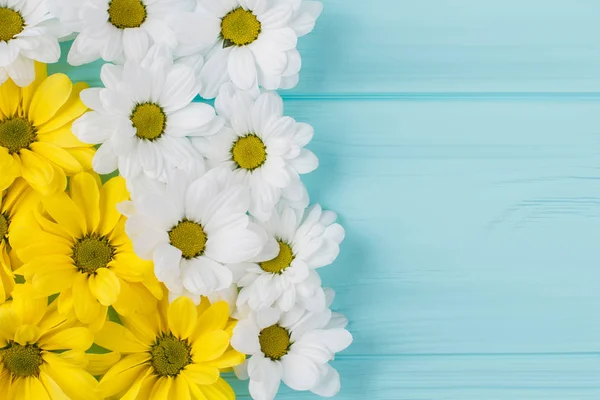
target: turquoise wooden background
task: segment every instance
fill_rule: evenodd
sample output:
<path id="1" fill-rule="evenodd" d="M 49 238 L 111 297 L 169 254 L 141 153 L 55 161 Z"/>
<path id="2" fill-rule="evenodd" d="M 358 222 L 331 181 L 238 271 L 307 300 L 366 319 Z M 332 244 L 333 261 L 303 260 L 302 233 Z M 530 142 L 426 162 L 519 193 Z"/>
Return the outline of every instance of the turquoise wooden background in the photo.
<path id="1" fill-rule="evenodd" d="M 313 33 L 299 41 L 304 63 L 299 87 L 284 93 L 287 113 L 316 127 L 316 136 L 310 147 L 320 157 L 321 167 L 306 179 L 313 200 L 338 212 L 348 234 L 337 263 L 321 272 L 325 282 L 338 292 L 334 307 L 348 316 L 355 343 L 333 363 L 343 377 L 339 400 L 393 400 L 600 399 L 600 1 L 591 0 L 324 0 L 325 10 Z M 53 68 L 98 85 L 98 64 L 75 71 L 64 63 Z M 290 400 L 317 399 L 315 395 L 282 390 L 280 398 Z M 235 388 L 247 394 L 244 383 Z"/>

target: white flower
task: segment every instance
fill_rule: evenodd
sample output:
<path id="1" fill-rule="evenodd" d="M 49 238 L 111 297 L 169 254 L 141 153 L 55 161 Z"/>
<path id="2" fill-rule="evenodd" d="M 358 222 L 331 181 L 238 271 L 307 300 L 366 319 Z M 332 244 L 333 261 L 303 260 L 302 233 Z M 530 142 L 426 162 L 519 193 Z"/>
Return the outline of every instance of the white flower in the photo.
<path id="1" fill-rule="evenodd" d="M 151 51 L 143 62 L 129 61 L 123 66 L 105 64 L 101 71 L 101 78 L 106 88 L 95 88 L 84 90 L 81 95 L 83 102 L 92 110 L 73 123 L 72 131 L 83 142 L 101 145 L 94 157 L 93 169 L 100 174 L 108 174 L 118 168 L 121 175 L 128 179 L 128 186 L 131 190 L 131 181 L 142 174 L 151 179 L 165 181 L 168 171 L 194 160 L 201 161 L 201 156 L 191 145 L 189 137 L 216 134 L 223 125 L 223 119 L 216 116 L 215 111 L 209 104 L 192 103 L 198 87 L 192 68 L 179 64 L 173 64 L 170 57 L 164 55 L 157 49 Z"/>
<path id="2" fill-rule="evenodd" d="M 231 81 L 240 89 L 247 90 L 258 85 L 270 90 L 294 87 L 298 81 L 298 73 L 301 67 L 301 57 L 296 47 L 298 38 L 310 32 L 322 10 L 322 3 L 315 1 L 287 0 L 199 0 L 199 5 L 195 12 L 208 20 L 204 34 L 210 36 L 216 44 L 209 52 L 207 62 L 201 73 L 202 89 L 200 93 L 204 98 L 213 98 L 217 95 L 222 84 Z"/>
<path id="3" fill-rule="evenodd" d="M 250 222 L 247 212 L 249 201 L 248 190 L 240 184 L 234 184 L 230 171 L 223 169 L 215 169 L 198 178 L 183 170 L 173 170 L 169 176 L 163 193 L 151 192 L 137 196 L 132 203 L 121 205 L 121 210 L 127 209 L 128 219 L 125 230 L 133 242 L 135 252 L 143 259 L 153 259 L 156 277 L 166 285 L 171 293 L 171 298 L 186 294 L 198 303 L 201 295 L 207 296 L 229 288 L 232 282 L 232 273 L 224 264 L 244 262 L 248 260 L 271 258 L 275 251 L 264 229 Z"/>
<path id="4" fill-rule="evenodd" d="M 54 14 L 58 16 L 63 24 L 79 34 L 75 40 L 68 55 L 68 62 L 73 65 L 82 65 L 101 58 L 110 62 L 123 62 L 129 58 L 142 59 L 153 44 L 167 45 L 171 50 L 183 49 L 187 46 L 196 49 L 194 42 L 199 39 L 192 36 L 194 20 L 187 14 L 195 8 L 195 0 L 48 0 Z"/>
<path id="5" fill-rule="evenodd" d="M 347 348 L 352 343 L 352 336 L 345 328 L 347 320 L 339 314 L 333 313 L 328 309 L 318 313 L 312 313 L 297 307 L 286 314 L 276 309 L 265 309 L 252 313 L 247 317 L 239 321 L 234 330 L 231 342 L 233 348 L 252 357 L 235 370 L 239 378 L 250 378 L 249 388 L 252 398 L 256 400 L 270 400 L 274 399 L 282 380 L 290 389 L 302 391 L 309 390 L 320 396 L 331 397 L 340 391 L 340 378 L 336 370 L 328 364 L 335 354 Z"/>
<path id="6" fill-rule="evenodd" d="M 282 199 L 292 202 L 297 202 L 303 207 L 308 206 L 308 195 L 299 175 L 310 172 L 317 168 L 318 161 L 315 155 L 304 147 L 312 138 L 314 131 L 310 124 L 298 123 L 292 118 L 283 116 L 283 103 L 281 97 L 275 92 L 264 93 L 259 95 L 244 91 L 235 91 L 232 85 L 225 85 L 215 103 L 219 115 L 227 119 L 226 125 L 218 134 L 211 137 L 192 139 L 193 144 L 209 161 L 212 165 L 223 165 L 233 170 L 237 180 L 250 188 L 251 196 L 250 214 L 261 220 L 268 220 L 276 204 Z"/>
<path id="7" fill-rule="evenodd" d="M 270 220 L 262 225 L 270 235 L 274 236 L 279 245 L 279 253 L 274 259 L 260 263 L 246 263 L 231 265 L 235 281 L 241 289 L 237 301 L 239 308 L 247 305 L 256 311 L 266 307 L 276 306 L 284 311 L 288 311 L 297 305 L 312 311 L 320 311 L 325 308 L 325 296 L 321 287 L 321 281 L 316 269 L 331 264 L 339 253 L 339 246 L 344 237 L 344 229 L 335 222 L 336 214 L 330 211 L 323 211 L 319 205 L 315 205 L 305 211 L 304 215 L 289 207 L 282 207 L 272 215 Z"/>
<path id="8" fill-rule="evenodd" d="M 56 63 L 60 57 L 60 50 L 58 39 L 68 34 L 49 13 L 46 2 L 38 0 L 0 0 L 0 84 L 4 83 L 9 77 L 19 86 L 24 87 L 32 83 L 35 77 L 34 61 L 45 63 Z"/>

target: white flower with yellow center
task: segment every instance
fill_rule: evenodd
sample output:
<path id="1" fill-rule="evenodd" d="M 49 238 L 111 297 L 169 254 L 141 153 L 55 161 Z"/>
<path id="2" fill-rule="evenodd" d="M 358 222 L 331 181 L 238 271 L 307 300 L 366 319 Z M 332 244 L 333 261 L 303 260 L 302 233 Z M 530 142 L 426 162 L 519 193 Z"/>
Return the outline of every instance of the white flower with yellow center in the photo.
<path id="1" fill-rule="evenodd" d="M 201 73 L 202 88 L 201 95 L 206 98 L 214 98 L 218 93 L 220 86 L 225 83 L 231 81 L 240 89 L 247 90 L 258 85 L 270 90 L 281 88 L 291 88 L 298 83 L 298 73 L 301 67 L 301 57 L 296 48 L 298 38 L 310 32 L 322 10 L 321 2 L 294 0 L 270 0 L 258 1 L 236 0 L 200 0 L 196 12 L 211 18 L 209 33 L 217 44 L 209 51 L 207 62 Z"/>
<path id="2" fill-rule="evenodd" d="M 253 96 L 250 92 L 233 90 L 233 85 L 224 85 L 215 103 L 219 115 L 227 119 L 226 125 L 217 135 L 203 138 L 195 138 L 191 141 L 213 166 L 221 165 L 233 170 L 237 181 L 247 186 L 250 190 L 251 196 L 250 213 L 259 220 L 268 220 L 276 204 L 282 199 L 300 204 L 302 208 L 308 206 L 308 195 L 299 175 L 311 172 L 318 167 L 318 161 L 315 155 L 304 147 L 312 138 L 314 131 L 310 125 L 296 122 L 293 118 L 283 116 L 283 103 L 281 98 L 275 91 Z"/>
<path id="3" fill-rule="evenodd" d="M 214 169 L 198 179 L 182 170 L 175 170 L 170 175 L 163 193 L 152 192 L 138 196 L 132 204 L 120 206 L 122 210 L 127 208 L 129 216 L 126 226 L 127 232 L 133 243 L 135 252 L 142 258 L 154 260 L 155 276 L 169 288 L 171 298 L 184 295 L 199 303 L 201 295 L 207 296 L 229 288 L 232 282 L 232 274 L 225 264 L 239 263 L 249 260 L 272 258 L 276 252 L 265 231 L 251 222 L 247 214 L 249 199 L 248 191 L 244 186 L 233 183 L 231 172 L 225 169 Z"/>
<path id="4" fill-rule="evenodd" d="M 331 397 L 340 391 L 340 380 L 338 372 L 329 364 L 335 354 L 347 348 L 352 343 L 352 335 L 345 329 L 347 321 L 341 314 L 332 313 L 329 309 L 316 313 L 311 313 L 298 307 L 285 314 L 279 310 L 270 308 L 251 313 L 239 321 L 234 330 L 231 342 L 233 349 L 252 356 L 245 363 L 235 368 L 237 376 L 243 379 L 250 379 L 249 388 L 252 398 L 256 400 L 273 400 L 277 394 L 281 381 L 293 390 L 304 391 L 309 390 L 320 396 Z"/>
<path id="5" fill-rule="evenodd" d="M 25 87 L 32 83 L 35 77 L 34 61 L 49 63 L 57 62 L 60 57 L 60 48 L 58 42 L 59 38 L 69 33 L 59 26 L 48 11 L 46 2 L 37 0 L 0 0 L 0 85 L 10 77 L 19 87 Z"/>
<path id="6" fill-rule="evenodd" d="M 64 25 L 79 33 L 72 46 L 68 56 L 68 62 L 73 65 L 82 65 L 101 58 L 110 62 L 120 62 L 130 58 L 141 59 L 153 44 L 164 44 L 174 49 L 180 44 L 192 45 L 195 39 L 188 33 L 194 22 L 185 16 L 185 12 L 193 10 L 196 0 L 48 0 L 53 13 L 59 17 Z"/>
<path id="7" fill-rule="evenodd" d="M 323 211 L 318 204 L 306 210 L 303 217 L 290 207 L 280 207 L 272 216 L 270 220 L 262 225 L 278 242 L 279 252 L 276 257 L 265 262 L 236 264 L 230 266 L 236 283 L 241 289 L 236 304 L 242 308 L 248 305 L 251 309 L 258 310 L 268 307 L 275 306 L 287 312 L 297 305 L 312 311 L 320 311 L 325 308 L 325 295 L 321 287 L 321 280 L 316 270 L 333 262 L 339 253 L 339 246 L 344 237 L 344 229 L 336 222 L 337 215 L 330 211 Z"/>
<path id="8" fill-rule="evenodd" d="M 141 64 L 134 61 L 128 62 L 123 66 L 105 64 L 101 71 L 101 78 L 106 88 L 85 89 L 81 95 L 82 100 L 91 110 L 73 123 L 73 133 L 84 143 L 101 144 L 93 160 L 93 169 L 100 174 L 107 174 L 119 169 L 120 174 L 126 178 L 130 188 L 132 179 L 142 175 L 152 179 L 165 180 L 167 173 L 171 169 L 202 158 L 191 145 L 189 137 L 211 135 L 219 131 L 223 125 L 223 119 L 216 116 L 214 108 L 207 104 L 191 103 L 197 92 L 197 84 L 192 68 L 179 64 L 173 64 L 170 59 L 152 51 Z"/>

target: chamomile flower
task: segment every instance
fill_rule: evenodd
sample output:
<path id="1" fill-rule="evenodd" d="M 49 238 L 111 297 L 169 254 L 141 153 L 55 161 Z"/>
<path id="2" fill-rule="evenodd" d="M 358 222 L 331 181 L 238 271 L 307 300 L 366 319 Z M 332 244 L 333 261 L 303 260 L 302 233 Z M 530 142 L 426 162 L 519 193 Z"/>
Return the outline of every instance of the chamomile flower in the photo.
<path id="1" fill-rule="evenodd" d="M 223 126 L 223 119 L 216 116 L 214 108 L 207 104 L 191 102 L 197 93 L 197 85 L 193 68 L 180 64 L 175 64 L 156 47 L 157 52 L 151 52 L 141 64 L 135 61 L 129 61 L 123 66 L 105 64 L 101 71 L 101 77 L 106 88 L 94 88 L 83 91 L 81 95 L 83 102 L 93 110 L 85 114 L 73 124 L 73 133 L 85 143 L 101 144 L 93 160 L 94 171 L 107 175 L 117 169 L 128 181 L 144 174 L 151 179 L 165 181 L 168 170 L 202 158 L 191 145 L 189 137 L 213 135 Z"/>
<path id="2" fill-rule="evenodd" d="M 21 88 L 29 85 L 35 80 L 35 72 L 34 61 L 49 63 L 57 62 L 60 57 L 60 49 L 58 39 L 69 33 L 53 20 L 48 10 L 46 1 L 32 0 L 0 0 L 0 85 L 9 78 Z"/>
<path id="3" fill-rule="evenodd" d="M 215 104 L 218 114 L 228 119 L 225 127 L 215 136 L 192 139 L 193 144 L 208 160 L 212 166 L 221 165 L 233 170 L 237 181 L 247 186 L 251 193 L 250 213 L 259 220 L 268 220 L 276 204 L 281 200 L 302 204 L 302 209 L 308 205 L 308 195 L 299 175 L 310 172 L 317 168 L 318 161 L 315 155 L 304 147 L 312 138 L 314 131 L 310 125 L 296 122 L 293 118 L 283 116 L 283 103 L 281 97 L 275 92 L 259 94 L 246 91 L 237 91 L 230 85 L 224 85 Z"/>
<path id="4" fill-rule="evenodd" d="M 21 177 L 35 190 L 44 195 L 49 195 L 66 188 L 66 177 L 91 168 L 91 163 L 94 152 L 93 147 L 79 141 L 71 132 L 72 121 L 82 115 L 87 109 L 79 98 L 79 93 L 88 86 L 83 83 L 72 84 L 65 74 L 55 74 L 48 77 L 45 64 L 36 63 L 36 80 L 27 87 L 20 88 L 11 80 L 6 81 L 0 88 L 0 191 L 5 190 L 16 178 Z"/>
<path id="5" fill-rule="evenodd" d="M 298 215 L 297 211 L 289 207 L 279 207 L 273 214 L 270 220 L 262 225 L 270 235 L 276 238 L 279 246 L 279 253 L 274 259 L 258 263 L 243 263 L 230 265 L 236 283 L 241 289 L 236 304 L 241 307 L 248 306 L 255 310 L 275 306 L 285 311 L 291 310 L 294 306 L 299 305 L 312 311 L 320 311 L 325 308 L 325 295 L 321 287 L 321 280 L 315 269 L 331 264 L 339 253 L 339 246 L 344 237 L 344 229 L 336 222 L 336 214 L 330 211 L 323 211 L 318 204 L 304 211 L 304 216 Z"/>
<path id="6" fill-rule="evenodd" d="M 95 343 L 110 350 L 124 354 L 123 358 L 112 367 L 100 381 L 98 388 L 101 394 L 109 398 L 115 398 L 136 400 L 157 399 L 184 399 L 231 400 L 236 398 L 233 390 L 220 376 L 220 370 L 236 366 L 243 362 L 245 356 L 234 350 L 229 350 L 232 325 L 229 321 L 229 310 L 226 302 L 219 302 L 210 306 L 204 301 L 197 308 L 189 298 L 181 297 L 167 306 L 164 300 L 157 312 L 150 314 L 135 314 L 121 319 L 124 326 L 108 321 L 95 337 Z"/>
<path id="7" fill-rule="evenodd" d="M 70 195 L 62 192 L 42 199 L 43 208 L 32 211 L 30 220 L 12 223 L 11 244 L 24 264 L 17 272 L 25 276 L 40 296 L 48 296 L 60 292 L 57 300 L 59 311 L 63 314 L 73 314 L 82 322 L 98 328 L 104 323 L 108 306 L 113 306 L 122 316 L 138 310 L 151 311 L 156 304 L 156 297 L 162 297 L 161 287 L 152 274 L 152 264 L 137 257 L 124 231 L 125 219 L 117 210 L 116 205 L 129 198 L 123 177 L 113 178 L 100 187 L 95 177 L 88 173 L 81 173 L 70 180 Z"/>
<path id="8" fill-rule="evenodd" d="M 231 81 L 240 89 L 247 90 L 258 85 L 270 90 L 281 88 L 291 88 L 298 83 L 298 73 L 301 67 L 301 57 L 296 48 L 298 37 L 310 32 L 323 7 L 320 2 L 293 0 L 275 0 L 257 1 L 235 0 L 200 0 L 196 12 L 210 17 L 206 30 L 216 43 L 207 56 L 207 61 L 200 75 L 203 85 L 200 94 L 206 98 L 213 98 L 217 95 L 222 84 Z"/>
<path id="9" fill-rule="evenodd" d="M 252 398 L 256 400 L 273 400 L 277 394 L 281 381 L 293 390 L 304 391 L 309 390 L 321 396 L 330 397 L 338 393 L 340 388 L 339 373 L 328 363 L 333 359 L 335 354 L 347 348 L 352 343 L 352 336 L 345 328 L 346 323 L 345 318 L 332 318 L 332 312 L 328 309 L 315 313 L 310 312 L 298 307 L 285 314 L 273 307 L 254 312 L 239 321 L 235 328 L 231 341 L 233 348 L 252 357 L 235 370 L 238 375 L 242 379 L 250 378 L 249 388 Z"/>
<path id="10" fill-rule="evenodd" d="M 52 399 L 99 400 L 103 398 L 96 391 L 97 382 L 93 376 L 84 370 L 88 362 L 85 352 L 93 343 L 93 333 L 87 328 L 75 325 L 73 321 L 58 313 L 56 301 L 49 305 L 47 298 L 34 299 L 29 285 L 19 285 L 13 293 L 13 301 L 0 309 L 0 392 L 3 398 L 10 400 L 43 400 Z"/>
<path id="11" fill-rule="evenodd" d="M 186 294 L 197 302 L 204 296 L 229 288 L 232 282 L 232 272 L 224 265 L 258 259 L 267 260 L 275 254 L 273 247 L 265 252 L 269 239 L 265 231 L 250 221 L 247 215 L 249 196 L 247 189 L 241 185 L 232 184 L 231 172 L 224 169 L 213 169 L 200 178 L 191 177 L 183 170 L 172 171 L 163 193 L 152 192 L 138 196 L 128 208 L 131 212 L 126 226 L 128 235 L 132 239 L 135 251 L 142 258 L 154 261 L 155 275 L 169 289 L 172 298 Z"/>
<path id="12" fill-rule="evenodd" d="M 195 4 L 195 0 L 48 0 L 53 13 L 57 15 L 63 24 L 78 33 L 68 55 L 68 62 L 73 65 L 82 65 L 101 58 L 109 62 L 121 62 L 127 59 L 142 59 L 153 44 L 162 44 L 174 48 L 181 42 L 185 44 L 195 39 L 188 34 L 190 27 L 187 19 L 181 16 L 183 12 L 192 10 Z"/>

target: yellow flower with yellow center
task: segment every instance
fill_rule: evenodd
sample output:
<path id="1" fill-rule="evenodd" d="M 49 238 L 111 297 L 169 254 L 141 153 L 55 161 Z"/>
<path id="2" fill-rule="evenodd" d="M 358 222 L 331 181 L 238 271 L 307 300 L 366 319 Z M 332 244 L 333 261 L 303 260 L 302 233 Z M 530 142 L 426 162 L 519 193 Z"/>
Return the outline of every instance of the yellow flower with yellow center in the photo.
<path id="1" fill-rule="evenodd" d="M 220 376 L 221 371 L 240 364 L 245 360 L 244 355 L 230 348 L 230 340 L 235 323 L 229 321 L 229 308 L 226 302 L 220 301 L 211 306 L 205 298 L 197 308 L 188 297 L 180 297 L 169 305 L 164 300 L 155 314 L 135 314 L 121 319 L 124 326 L 108 321 L 95 337 L 95 343 L 108 349 L 126 355 L 108 371 L 99 383 L 98 389 L 104 397 L 134 400 L 161 399 L 234 400 L 235 395 L 231 387 Z"/>
<path id="2" fill-rule="evenodd" d="M 55 302 L 49 305 L 46 298 L 34 299 L 30 285 L 17 285 L 13 293 L 13 301 L 0 308 L 0 394 L 3 399 L 12 400 L 51 400 L 60 399 L 83 400 L 102 400 L 101 396 L 96 392 L 97 382 L 92 375 L 85 370 L 89 363 L 85 351 L 91 347 L 93 340 L 92 330 L 77 325 L 75 321 L 60 315 Z"/>
<path id="3" fill-rule="evenodd" d="M 0 191 L 7 189 L 17 177 L 21 177 L 35 190 L 44 195 L 49 195 L 66 189 L 66 177 L 92 168 L 92 159 L 95 151 L 93 147 L 78 140 L 71 132 L 72 122 L 88 110 L 79 97 L 80 92 L 89 86 L 84 83 L 73 84 L 65 74 L 56 74 L 48 76 L 45 64 L 36 63 L 36 80 L 29 86 L 21 89 L 10 79 L 0 86 Z"/>
<path id="4" fill-rule="evenodd" d="M 117 204 L 129 198 L 124 179 L 118 176 L 101 185 L 97 177 L 89 173 L 79 173 L 70 180 L 70 193 L 60 193 L 41 199 L 41 206 L 32 212 L 29 219 L 12 223 L 11 243 L 24 265 L 15 272 L 25 276 L 41 297 L 60 293 L 57 300 L 59 312 L 66 314 L 72 311 L 81 322 L 88 324 L 95 330 L 100 328 L 106 319 L 108 306 L 113 306 L 120 315 L 127 315 L 134 311 L 152 312 L 156 306 L 156 298 L 162 297 L 162 290 L 153 273 L 152 263 L 138 258 L 135 254 L 131 243 L 124 230 L 125 218 L 117 211 Z"/>

